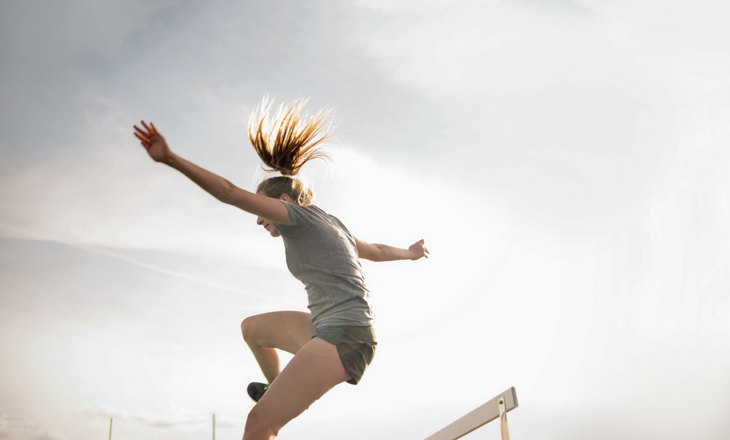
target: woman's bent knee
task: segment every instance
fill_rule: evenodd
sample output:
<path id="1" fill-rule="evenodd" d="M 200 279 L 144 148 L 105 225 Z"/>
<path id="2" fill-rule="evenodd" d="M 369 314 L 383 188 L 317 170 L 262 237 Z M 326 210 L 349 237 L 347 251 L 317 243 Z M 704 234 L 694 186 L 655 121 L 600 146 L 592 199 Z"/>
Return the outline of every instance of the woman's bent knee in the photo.
<path id="1" fill-rule="evenodd" d="M 241 323 L 241 327 L 242 335 L 244 339 L 248 344 L 254 341 L 254 320 L 255 316 L 251 316 L 244 319 Z"/>
<path id="2" fill-rule="evenodd" d="M 251 438 L 268 438 L 277 436 L 281 427 L 273 423 L 261 414 L 257 407 L 255 407 L 249 412 L 245 426 L 244 439 L 247 436 L 251 436 Z"/>

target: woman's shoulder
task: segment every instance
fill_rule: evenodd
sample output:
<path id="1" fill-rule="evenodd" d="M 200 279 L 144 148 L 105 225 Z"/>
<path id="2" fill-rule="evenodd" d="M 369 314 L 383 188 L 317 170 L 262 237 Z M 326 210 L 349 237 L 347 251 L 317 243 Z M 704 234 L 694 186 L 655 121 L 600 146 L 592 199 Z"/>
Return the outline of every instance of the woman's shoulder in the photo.
<path id="1" fill-rule="evenodd" d="M 284 201 L 285 204 L 292 209 L 299 211 L 306 212 L 318 213 L 322 213 L 326 214 L 326 212 L 318 206 L 314 204 L 305 205 L 301 205 L 294 203 Z"/>
<path id="2" fill-rule="evenodd" d="M 295 226 L 299 226 L 328 217 L 329 215 L 323 210 L 314 204 L 306 205 L 301 205 L 284 201 L 284 203 L 289 213 L 292 222 L 291 225 Z"/>
<path id="3" fill-rule="evenodd" d="M 290 209 L 290 217 L 293 211 L 297 218 L 296 220 L 303 222 L 320 222 L 332 225 L 334 223 L 338 226 L 344 228 L 344 226 L 340 220 L 335 216 L 314 204 L 306 205 L 298 205 L 290 204 L 293 205 Z M 292 218 L 293 224 L 295 221 L 294 216 Z"/>

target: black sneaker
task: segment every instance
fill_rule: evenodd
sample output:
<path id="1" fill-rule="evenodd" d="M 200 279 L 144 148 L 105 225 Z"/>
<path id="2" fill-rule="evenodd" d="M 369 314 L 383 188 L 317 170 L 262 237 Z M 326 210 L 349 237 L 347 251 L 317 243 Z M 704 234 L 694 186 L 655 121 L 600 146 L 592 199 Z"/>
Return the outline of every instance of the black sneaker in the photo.
<path id="1" fill-rule="evenodd" d="M 268 388 L 268 384 L 253 382 L 248 385 L 247 390 L 248 395 L 255 401 L 258 402 L 260 398 L 261 398 Z"/>

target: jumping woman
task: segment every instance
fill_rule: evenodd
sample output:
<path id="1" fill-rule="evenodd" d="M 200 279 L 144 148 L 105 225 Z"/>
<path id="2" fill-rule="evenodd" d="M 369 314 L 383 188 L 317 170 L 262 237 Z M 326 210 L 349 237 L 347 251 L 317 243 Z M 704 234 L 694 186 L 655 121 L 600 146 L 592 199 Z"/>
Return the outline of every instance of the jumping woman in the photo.
<path id="1" fill-rule="evenodd" d="M 321 112 L 306 119 L 302 114 L 303 100 L 298 100 L 283 107 L 269 125 L 271 104 L 262 104 L 259 112 L 253 113 L 249 122 L 249 138 L 265 167 L 282 175 L 264 179 L 253 193 L 237 187 L 227 180 L 194 164 L 173 153 L 154 124 L 141 121 L 141 127 L 134 125 L 134 133 L 152 159 L 176 169 L 219 200 L 257 216 L 257 224 L 263 226 L 272 237 L 283 237 L 287 265 L 291 273 L 305 285 L 310 313 L 294 311 L 279 311 L 247 317 L 241 324 L 243 338 L 250 348 L 268 383 L 252 383 L 248 388 L 249 395 L 257 402 L 248 415 L 242 440 L 274 439 L 282 427 L 336 385 L 345 382 L 357 384 L 374 355 L 376 340 L 373 330 L 373 316 L 359 258 L 375 261 L 416 260 L 429 255 L 422 239 L 406 249 L 364 242 L 355 238 L 338 219 L 312 204 L 313 193 L 294 177 L 309 160 L 324 156 L 320 144 L 330 137 L 325 125 L 327 114 Z M 295 355 L 282 371 L 276 349 L 284 350 Z"/>

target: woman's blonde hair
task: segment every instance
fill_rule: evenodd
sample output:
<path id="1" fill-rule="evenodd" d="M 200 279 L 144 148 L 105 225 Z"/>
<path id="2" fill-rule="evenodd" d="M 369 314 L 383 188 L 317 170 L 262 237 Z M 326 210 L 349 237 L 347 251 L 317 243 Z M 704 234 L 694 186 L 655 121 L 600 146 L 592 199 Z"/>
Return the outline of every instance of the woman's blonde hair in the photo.
<path id="1" fill-rule="evenodd" d="M 280 106 L 276 116 L 269 123 L 272 103 L 265 97 L 260 107 L 251 114 L 248 128 L 250 141 L 264 165 L 266 171 L 278 171 L 283 175 L 266 179 L 257 186 L 257 193 L 277 198 L 286 193 L 300 205 L 308 205 L 312 203 L 313 196 L 312 191 L 306 188 L 300 180 L 293 177 L 298 174 L 303 165 L 314 158 L 329 158 L 321 149 L 320 144 L 330 138 L 330 127 L 327 121 L 330 111 L 319 111 L 314 116 L 305 117 L 301 111 L 308 100 L 301 98 Z"/>

